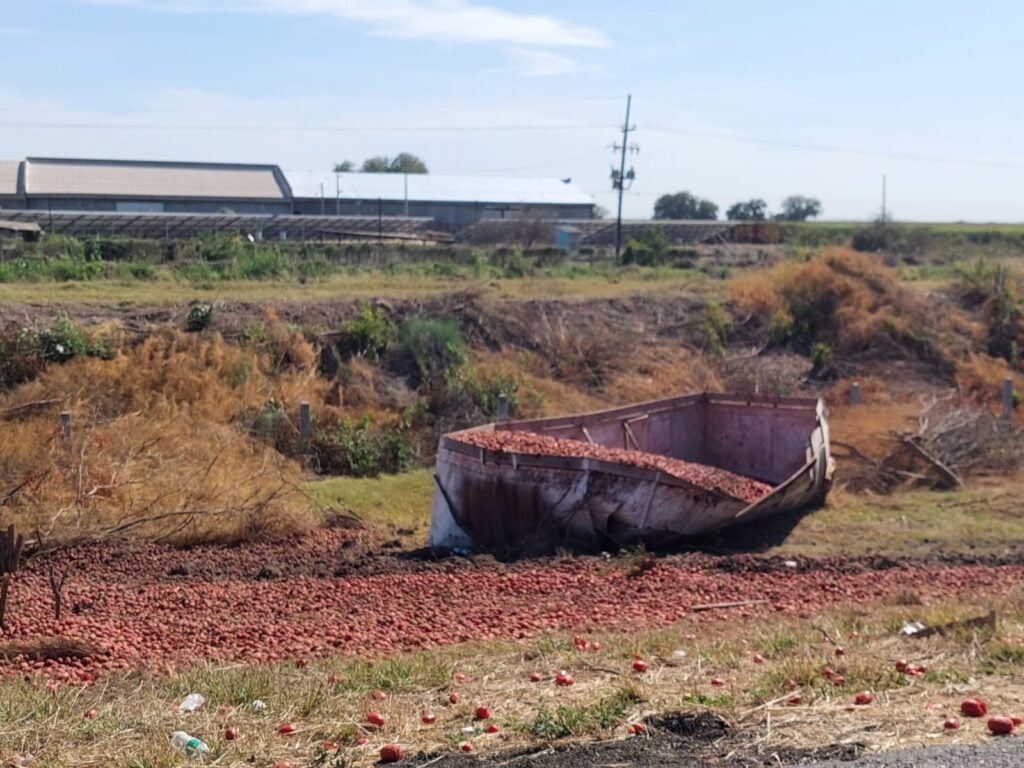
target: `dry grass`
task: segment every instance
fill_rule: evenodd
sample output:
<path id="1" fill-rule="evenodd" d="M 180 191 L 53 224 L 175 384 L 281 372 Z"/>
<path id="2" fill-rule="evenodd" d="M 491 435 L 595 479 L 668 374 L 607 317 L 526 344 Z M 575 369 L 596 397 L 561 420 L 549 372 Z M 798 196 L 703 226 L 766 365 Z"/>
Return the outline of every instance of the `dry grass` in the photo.
<path id="1" fill-rule="evenodd" d="M 918 358 L 939 362 L 947 355 L 956 356 L 963 352 L 963 338 L 971 335 L 968 322 L 950 307 L 938 308 L 926 296 L 900 285 L 896 272 L 876 257 L 843 248 L 825 248 L 816 257 L 803 262 L 789 261 L 777 265 L 766 273 L 744 275 L 732 282 L 728 288 L 730 297 L 740 312 L 757 317 L 768 335 L 778 340 L 789 340 L 809 350 L 813 343 L 827 343 L 836 353 L 847 355 L 869 355 L 879 358 Z"/>
<path id="2" fill-rule="evenodd" d="M 242 417 L 272 401 L 295 404 L 301 400 L 322 401 L 326 384 L 316 377 L 313 350 L 299 338 L 289 338 L 281 348 L 290 361 L 286 371 L 277 371 L 282 359 L 225 344 L 219 337 L 206 338 L 164 331 L 108 360 L 81 358 L 46 370 L 39 379 L 21 386 L 0 400 L 0 409 L 38 400 L 57 400 L 72 416 L 72 442 L 64 442 L 54 410 L 4 424 L 5 439 L 0 445 L 0 485 L 5 516 L 26 530 L 39 529 L 47 538 L 94 534 L 116 528 L 184 543 L 200 540 L 228 542 L 264 534 L 274 535 L 303 528 L 312 522 L 311 508 L 297 488 L 301 475 L 297 465 L 248 435 Z"/>
<path id="3" fill-rule="evenodd" d="M 172 731 L 183 729 L 207 741 L 218 766 L 268 765 L 277 759 L 303 765 L 316 758 L 321 740 L 338 742 L 343 765 L 371 766 L 382 743 L 397 740 L 409 752 L 448 753 L 466 739 L 482 754 L 562 736 L 579 739 L 624 737 L 626 724 L 646 715 L 672 709 L 715 710 L 753 747 L 811 747 L 853 740 L 875 750 L 935 743 L 968 743 L 986 739 L 983 722 L 965 722 L 959 732 L 943 733 L 942 722 L 968 694 L 984 697 L 994 712 L 1018 713 L 1024 706 L 1024 685 L 1017 667 L 1024 655 L 1024 604 L 1019 596 L 967 608 L 957 604 L 865 607 L 854 611 L 838 610 L 809 619 L 764 619 L 754 623 L 682 621 L 662 630 L 625 635 L 587 635 L 604 646 L 599 653 L 575 651 L 567 636 L 549 636 L 530 642 L 459 646 L 368 661 L 340 658 L 308 665 L 201 667 L 165 679 L 139 673 L 115 677 L 93 688 L 48 690 L 33 680 L 0 682 L 0 759 L 6 764 L 29 752 L 39 764 L 59 766 L 173 766 L 181 763 L 166 741 Z M 991 607 L 1000 614 L 996 633 L 980 630 L 918 640 L 901 637 L 897 629 L 909 619 L 938 623 L 983 613 Z M 488 705 L 500 734 L 466 733 L 478 704 Z M 180 716 L 172 706 L 192 690 L 203 693 L 208 703 L 196 713 Z M 925 677 L 908 678 L 895 673 L 892 661 L 901 657 L 930 668 Z M 577 681 L 570 689 L 553 686 L 551 676 L 560 668 L 571 670 Z M 866 707 L 849 706 L 855 691 L 872 689 L 877 701 Z M 787 681 L 796 681 L 804 705 L 786 707 Z M 365 713 L 373 708 L 386 718 L 380 732 L 365 726 Z M 827 665 L 846 677 L 846 685 L 838 689 L 820 674 Z M 641 654 L 651 666 L 642 676 L 630 671 L 632 654 Z M 280 723 L 294 722 L 299 732 L 287 738 L 276 733 Z M 222 739 L 226 725 L 238 727 L 242 737 L 234 743 Z M 426 710 L 438 715 L 435 726 L 422 725 L 419 715 Z M 847 648 L 840 660 L 831 651 L 837 641 Z M 264 713 L 251 709 L 256 698 L 268 703 Z M 527 681 L 533 670 L 546 675 L 542 683 Z M 369 696 L 377 688 L 389 694 L 382 702 Z M 462 698 L 453 706 L 447 700 L 453 690 Z M 354 744 L 359 735 L 370 739 L 363 748 Z M 725 687 L 711 685 L 714 676 L 725 679 Z M 761 666 L 752 660 L 756 652 L 766 657 Z M 83 717 L 89 708 L 97 710 L 95 720 Z"/>

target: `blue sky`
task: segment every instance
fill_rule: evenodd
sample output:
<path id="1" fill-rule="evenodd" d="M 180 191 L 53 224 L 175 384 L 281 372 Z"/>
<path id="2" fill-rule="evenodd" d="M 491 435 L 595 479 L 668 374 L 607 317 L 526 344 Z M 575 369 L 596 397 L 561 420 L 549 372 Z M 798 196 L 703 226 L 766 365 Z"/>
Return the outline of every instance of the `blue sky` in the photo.
<path id="1" fill-rule="evenodd" d="M 581 0 L 111 0 L 4 0 L 0 23 L 0 157 L 14 159 L 31 155 L 274 162 L 294 173 L 327 171 L 334 161 L 412 150 L 437 173 L 571 177 L 608 209 L 613 206 L 608 176 L 626 94 L 633 92 L 637 181 L 625 199 L 628 216 L 648 216 L 658 194 L 686 189 L 726 206 L 758 196 L 774 207 L 789 193 L 817 196 L 831 219 L 867 219 L 879 212 L 882 173 L 888 176 L 890 209 L 901 219 L 1024 221 L 1022 123 L 1024 4 L 1007 0 L 860 0 L 709 3 Z"/>

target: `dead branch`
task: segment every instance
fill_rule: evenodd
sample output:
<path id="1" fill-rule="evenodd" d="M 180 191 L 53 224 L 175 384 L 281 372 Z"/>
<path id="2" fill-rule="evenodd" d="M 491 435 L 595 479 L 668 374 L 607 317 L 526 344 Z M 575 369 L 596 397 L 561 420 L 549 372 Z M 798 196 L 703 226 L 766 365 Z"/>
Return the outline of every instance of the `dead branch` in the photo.
<path id="1" fill-rule="evenodd" d="M 54 398 L 54 399 L 37 400 L 0 410 L 0 420 L 8 420 L 19 417 L 27 413 L 42 409 L 52 405 L 59 404 L 62 400 Z"/>

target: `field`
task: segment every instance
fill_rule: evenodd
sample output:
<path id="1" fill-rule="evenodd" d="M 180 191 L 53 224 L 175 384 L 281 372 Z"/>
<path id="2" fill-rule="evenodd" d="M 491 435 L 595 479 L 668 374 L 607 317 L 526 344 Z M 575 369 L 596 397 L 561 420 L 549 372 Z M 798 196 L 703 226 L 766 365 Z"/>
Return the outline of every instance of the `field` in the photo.
<path id="1" fill-rule="evenodd" d="M 963 698 L 983 698 L 993 714 L 1024 715 L 1024 519 L 1018 503 L 1024 485 L 1019 434 L 999 418 L 1001 380 L 1019 374 L 1024 337 L 1024 284 L 1013 259 L 1024 251 L 1016 228 L 906 227 L 880 256 L 843 247 L 856 232 L 824 224 L 775 250 L 720 247 L 673 252 L 646 266 L 572 263 L 541 253 L 267 254 L 218 242 L 214 271 L 128 243 L 96 266 L 97 243 L 43 242 L 22 274 L 0 271 L 0 522 L 25 534 L 27 557 L 11 581 L 0 641 L 0 762 L 15 765 L 170 767 L 187 761 L 168 741 L 180 729 L 205 741 L 217 765 L 346 767 L 375 764 L 385 744 L 399 744 L 411 765 L 658 765 L 787 766 L 909 746 L 988 741 L 985 721 L 958 713 Z M 828 504 L 663 551 L 566 552 L 507 562 L 481 551 L 462 556 L 426 550 L 436 441 L 445 431 L 493 420 L 501 392 L 517 418 L 564 414 L 701 389 L 825 397 L 840 463 Z M 942 490 L 947 477 L 906 447 L 909 434 L 963 484 Z M 299 443 L 299 405 L 313 413 L 309 445 Z M 207 699 L 196 713 L 178 713 L 177 703 L 194 691 Z M 901 633 L 908 621 L 943 629 L 925 638 Z M 862 404 L 847 404 L 853 380 L 862 385 Z"/>

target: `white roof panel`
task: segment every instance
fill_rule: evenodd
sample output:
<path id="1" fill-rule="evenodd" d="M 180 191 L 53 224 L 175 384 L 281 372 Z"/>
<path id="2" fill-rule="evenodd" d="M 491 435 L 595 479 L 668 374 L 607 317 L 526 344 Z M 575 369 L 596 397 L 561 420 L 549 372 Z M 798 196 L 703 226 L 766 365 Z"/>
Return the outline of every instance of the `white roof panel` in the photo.
<path id="1" fill-rule="evenodd" d="M 341 199 L 378 200 L 401 201 L 406 199 L 406 181 L 408 184 L 408 200 L 412 202 L 436 202 L 571 205 L 594 205 L 594 200 L 574 184 L 551 178 L 484 177 L 389 173 L 353 173 L 327 174 L 286 172 L 287 177 L 296 198 L 320 198 L 322 186 L 324 196 L 329 200 L 334 199 L 339 184 Z"/>
<path id="2" fill-rule="evenodd" d="M 20 161 L 6 161 L 0 160 L 0 195 L 9 196 L 13 196 L 18 194 L 18 178 Z"/>

